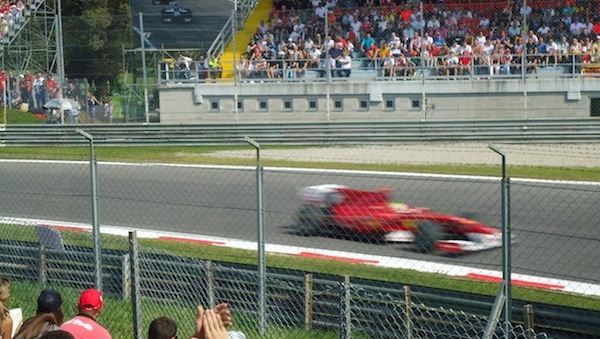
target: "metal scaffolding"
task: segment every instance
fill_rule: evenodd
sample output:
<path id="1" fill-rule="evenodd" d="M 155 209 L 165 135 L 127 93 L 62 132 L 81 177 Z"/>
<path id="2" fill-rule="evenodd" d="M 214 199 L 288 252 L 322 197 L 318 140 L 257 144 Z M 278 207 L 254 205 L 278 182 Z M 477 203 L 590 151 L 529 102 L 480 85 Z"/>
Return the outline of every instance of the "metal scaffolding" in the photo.
<path id="1" fill-rule="evenodd" d="M 57 5 L 60 5 L 60 0 L 34 0 L 23 12 L 22 18 L 13 18 L 9 26 L 9 32 L 1 39 L 0 52 L 3 70 L 18 72 L 26 70 L 33 72 L 54 73 L 60 73 L 57 39 L 57 30 L 60 29 Z"/>

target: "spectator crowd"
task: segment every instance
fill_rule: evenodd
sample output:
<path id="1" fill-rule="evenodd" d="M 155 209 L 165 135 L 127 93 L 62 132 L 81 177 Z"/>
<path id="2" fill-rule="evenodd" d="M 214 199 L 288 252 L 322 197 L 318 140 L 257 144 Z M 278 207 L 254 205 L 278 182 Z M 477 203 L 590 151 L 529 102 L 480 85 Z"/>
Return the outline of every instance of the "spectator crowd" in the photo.
<path id="1" fill-rule="evenodd" d="M 77 304 L 77 315 L 65 321 L 62 307 L 63 301 L 60 293 L 53 289 L 45 289 L 38 295 L 36 314 L 20 323 L 13 322 L 8 309 L 8 301 L 10 294 L 10 280 L 0 276 L 0 339 L 111 339 L 112 335 L 100 322 L 100 317 L 105 307 L 103 296 L 99 290 L 92 288 L 82 291 Z M 197 307 L 196 317 L 193 321 L 194 327 L 194 333 L 187 337 L 191 339 L 246 339 L 244 333 L 236 331 L 228 331 L 227 328 L 233 326 L 233 317 L 228 305 L 222 303 L 211 309 L 205 309 L 201 306 Z M 177 323 L 172 319 L 166 316 L 162 316 L 153 320 L 148 327 L 147 339 L 169 339 L 178 338 Z"/>
<path id="2" fill-rule="evenodd" d="M 51 73 L 45 74 L 41 72 L 34 74 L 26 69 L 23 73 L 17 74 L 13 72 L 0 71 L 0 92 L 5 94 L 0 96 L 0 103 L 5 104 L 10 107 L 48 116 L 48 123 L 57 123 L 62 122 L 61 113 L 54 107 L 47 108 L 46 104 L 52 100 L 68 99 L 77 105 L 67 107 L 67 122 L 74 123 L 80 122 L 79 111 L 84 108 L 87 113 L 86 122 L 94 123 L 98 115 L 102 115 L 106 121 L 111 121 L 114 111 L 114 104 L 107 93 L 98 98 L 94 93 L 87 79 L 70 79 L 66 77 L 61 81 L 57 80 Z"/>
<path id="3" fill-rule="evenodd" d="M 23 19 L 26 9 L 31 7 L 32 3 L 32 0 L 18 0 L 16 1 L 0 0 L 0 39 L 4 39 L 4 38 L 9 36 L 9 33 L 15 29 L 20 23 Z"/>
<path id="4" fill-rule="evenodd" d="M 458 76 L 532 73 L 536 75 L 539 67 L 566 66 L 572 72 L 581 72 L 583 65 L 600 61 L 600 1 L 583 0 L 535 1 L 470 1 L 460 0 L 428 1 L 422 4 L 416 1 L 367 0 L 277 0 L 268 20 L 261 22 L 246 49 L 236 62 L 236 71 L 243 78 L 302 78 L 308 69 L 317 69 L 321 76 L 350 77 L 353 64 L 365 68 L 377 69 L 381 77 L 413 76 L 419 67 L 427 68 L 439 76 Z"/>

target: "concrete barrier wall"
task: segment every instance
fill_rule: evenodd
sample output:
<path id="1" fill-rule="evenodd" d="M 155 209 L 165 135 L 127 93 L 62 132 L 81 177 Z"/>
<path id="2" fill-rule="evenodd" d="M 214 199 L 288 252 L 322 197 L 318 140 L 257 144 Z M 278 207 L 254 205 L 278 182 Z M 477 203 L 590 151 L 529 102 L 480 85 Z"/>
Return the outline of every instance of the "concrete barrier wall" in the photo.
<path id="1" fill-rule="evenodd" d="M 403 81 L 336 82 L 254 83 L 229 84 L 209 83 L 171 83 L 160 86 L 161 123 L 281 122 L 352 121 L 368 121 L 373 119 L 384 121 L 483 119 L 581 118 L 590 117 L 593 110 L 592 99 L 600 98 L 600 78 L 558 78 L 554 79 L 530 79 L 474 80 Z"/>

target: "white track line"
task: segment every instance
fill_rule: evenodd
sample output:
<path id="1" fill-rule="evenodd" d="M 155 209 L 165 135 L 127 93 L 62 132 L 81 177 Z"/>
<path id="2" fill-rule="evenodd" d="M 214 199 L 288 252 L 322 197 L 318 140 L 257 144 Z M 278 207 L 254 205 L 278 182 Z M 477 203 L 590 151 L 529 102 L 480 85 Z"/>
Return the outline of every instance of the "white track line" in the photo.
<path id="1" fill-rule="evenodd" d="M 414 270 L 422 272 L 433 273 L 497 283 L 502 280 L 502 272 L 463 266 L 437 263 L 419 260 L 362 254 L 348 252 L 274 244 L 265 244 L 265 252 L 296 256 L 317 258 L 377 266 L 381 267 Z M 127 237 L 130 231 L 136 231 L 139 238 L 157 239 L 167 241 L 177 241 L 248 250 L 257 250 L 257 242 L 208 236 L 183 234 L 172 232 L 135 229 L 118 226 L 101 225 L 101 233 Z M 512 274 L 512 285 L 550 290 L 555 290 L 593 296 L 600 296 L 600 285 L 560 279 L 549 278 L 519 274 Z M 37 225 L 46 225 L 54 228 L 88 232 L 92 232 L 92 226 L 88 224 L 36 219 L 0 217 L 0 223 L 26 226 Z"/>

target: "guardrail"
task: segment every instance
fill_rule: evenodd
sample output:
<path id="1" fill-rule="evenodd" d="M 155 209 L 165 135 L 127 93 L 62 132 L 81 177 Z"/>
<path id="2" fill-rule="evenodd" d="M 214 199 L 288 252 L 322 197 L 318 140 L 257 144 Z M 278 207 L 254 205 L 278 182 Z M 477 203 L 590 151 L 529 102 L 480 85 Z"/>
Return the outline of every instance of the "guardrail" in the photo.
<path id="1" fill-rule="evenodd" d="M 160 124 L 138 125 L 121 124 L 117 125 L 7 125 L 0 128 L 0 146 L 86 146 L 87 141 L 75 132 L 76 128 L 82 128 L 93 136 L 95 144 L 106 146 L 127 146 L 180 145 L 184 146 L 239 145 L 243 143 L 244 136 L 249 136 L 264 145 L 304 145 L 398 143 L 418 143 L 438 141 L 489 142 L 520 143 L 528 142 L 545 143 L 564 143 L 597 142 L 600 138 L 600 119 L 583 119 L 506 120 L 438 121 L 394 122 L 341 122 L 319 123 L 254 123 L 195 125 L 164 125 Z"/>
<path id="2" fill-rule="evenodd" d="M 408 299 L 412 308 L 443 315 L 443 323 L 433 317 L 414 317 L 414 326 L 435 325 L 439 331 L 456 334 L 456 324 L 464 324 L 466 331 L 472 327 L 465 325 L 464 316 L 474 317 L 468 324 L 476 327 L 485 323 L 494 302 L 494 297 L 453 291 L 451 295 L 443 290 L 416 286 L 409 287 L 399 284 L 332 276 L 307 274 L 303 272 L 269 268 L 267 274 L 267 303 L 280 311 L 271 313 L 269 317 L 284 317 L 286 322 L 296 324 L 299 328 L 314 326 L 331 330 L 344 326 L 342 314 L 352 314 L 353 329 L 378 337 L 393 337 L 395 332 L 381 319 L 388 317 L 403 320 L 403 305 Z M 258 285 L 257 272 L 255 266 L 214 262 L 165 254 L 140 253 L 140 280 L 142 298 L 157 301 L 176 302 L 194 307 L 199 296 L 205 301 L 225 300 L 238 312 L 253 314 L 259 312 L 254 297 L 248 298 L 248 291 L 257 291 Z M 91 248 L 75 246 L 65 246 L 65 250 L 51 250 L 40 247 L 38 243 L 18 241 L 0 240 L 0 272 L 13 280 L 39 282 L 45 285 L 62 285 L 82 289 L 91 285 L 94 279 L 93 254 Z M 524 328 L 531 328 L 526 318 L 535 318 L 535 331 L 543 331 L 553 338 L 591 338 L 600 326 L 600 312 L 536 303 L 535 310 L 522 301 L 514 301 L 514 322 L 525 324 Z M 103 263 L 102 276 L 105 295 L 117 298 L 132 299 L 129 255 L 126 251 L 102 249 Z M 177 281 L 159 279 L 176 271 L 183 278 Z M 352 300 L 352 313 L 344 308 L 351 304 L 346 302 L 348 297 Z M 311 300 L 306 300 L 305 295 L 315 295 Z M 312 311 L 306 312 L 308 306 Z"/>
<path id="3" fill-rule="evenodd" d="M 440 80 L 487 81 L 514 79 L 552 79 L 569 78 L 576 79 L 600 77 L 600 63 L 582 63 L 579 59 L 581 55 L 571 55 L 564 60 L 555 64 L 528 64 L 514 63 L 506 65 L 492 64 L 483 59 L 461 66 L 448 64 L 448 56 L 426 58 L 416 57 L 406 58 L 407 67 L 397 67 L 393 57 L 389 67 L 386 58 L 378 58 L 352 57 L 349 70 L 336 67 L 335 62 L 328 63 L 326 59 L 318 60 L 305 59 L 289 60 L 280 59 L 265 61 L 263 66 L 249 67 L 257 61 L 220 59 L 222 65 L 236 70 L 234 78 L 241 82 L 274 82 L 345 81 L 369 82 L 374 81 L 415 81 L 434 82 Z M 159 84 L 178 83 L 209 83 L 213 81 L 207 69 L 203 67 L 204 61 L 192 61 L 189 70 L 181 70 L 171 62 L 162 62 L 158 64 Z M 231 18 L 225 26 L 209 50 L 209 56 L 219 56 L 218 51 L 223 51 L 230 38 L 226 33 L 231 33 Z M 530 54 L 524 57 L 542 59 L 546 55 Z M 296 66 L 287 64 L 292 61 Z"/>

